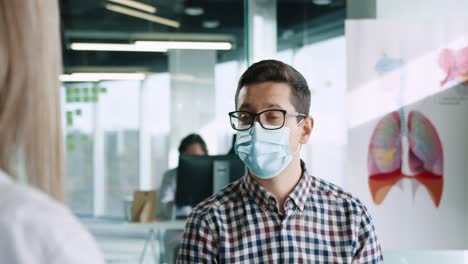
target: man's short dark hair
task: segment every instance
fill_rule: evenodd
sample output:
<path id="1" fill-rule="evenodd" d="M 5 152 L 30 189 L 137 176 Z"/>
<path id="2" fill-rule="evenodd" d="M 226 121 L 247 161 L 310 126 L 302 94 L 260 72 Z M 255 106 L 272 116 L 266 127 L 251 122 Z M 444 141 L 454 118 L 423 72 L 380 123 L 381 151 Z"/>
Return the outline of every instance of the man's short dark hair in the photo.
<path id="1" fill-rule="evenodd" d="M 290 102 L 295 107 L 296 111 L 308 115 L 309 113 L 311 97 L 309 88 L 307 82 L 302 74 L 289 65 L 277 60 L 263 60 L 252 65 L 245 71 L 239 80 L 235 96 L 235 105 L 237 110 L 238 104 L 238 97 L 241 89 L 245 86 L 267 82 L 283 82 L 289 84 L 291 88 Z"/>
<path id="2" fill-rule="evenodd" d="M 203 150 L 207 155 L 208 153 L 207 147 L 205 142 L 201 136 L 197 134 L 189 134 L 189 135 L 182 139 L 182 140 L 179 147 L 179 153 L 183 153 L 187 150 L 190 145 L 195 144 L 200 144 Z"/>

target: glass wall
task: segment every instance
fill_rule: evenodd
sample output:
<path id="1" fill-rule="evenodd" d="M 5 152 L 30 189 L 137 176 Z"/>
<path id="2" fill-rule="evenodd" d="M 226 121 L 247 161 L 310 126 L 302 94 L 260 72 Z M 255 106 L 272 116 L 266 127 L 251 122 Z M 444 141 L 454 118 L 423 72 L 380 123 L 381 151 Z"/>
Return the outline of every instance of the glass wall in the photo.
<path id="1" fill-rule="evenodd" d="M 64 84 L 66 98 L 65 102 L 66 128 L 67 168 L 68 173 L 67 184 L 67 201 L 74 212 L 83 215 L 89 215 L 98 214 L 112 216 L 122 216 L 122 198 L 132 193 L 139 185 L 139 152 L 140 148 L 139 135 L 139 115 L 140 81 L 104 81 L 95 83 Z"/>
<path id="2" fill-rule="evenodd" d="M 132 195 L 134 190 L 138 189 L 139 185 L 140 146 L 139 119 L 140 87 L 141 83 L 138 81 L 122 81 L 116 82 L 110 81 L 106 81 L 101 84 L 108 91 L 106 95 L 101 97 L 98 103 L 99 112 L 96 121 L 100 131 L 98 136 L 102 141 L 102 149 L 104 162 L 99 170 L 104 178 L 102 189 L 95 190 L 98 192 L 103 192 L 103 203 L 104 207 L 103 214 L 110 216 L 122 216 L 122 201 L 125 196 Z"/>
<path id="3" fill-rule="evenodd" d="M 80 83 L 78 84 L 70 84 L 64 87 L 64 97 L 62 103 L 64 110 L 64 122 L 66 126 L 65 133 L 67 160 L 67 183 L 66 187 L 67 201 L 72 210 L 78 214 L 93 214 L 94 192 L 93 193 L 94 180 L 94 132 L 93 117 L 96 110 L 92 101 L 97 101 L 99 95 L 98 86 L 88 83 Z"/>
<path id="4" fill-rule="evenodd" d="M 66 129 L 68 173 L 67 178 L 67 202 L 76 214 L 84 216 L 101 216 L 119 218 L 124 216 L 124 200 L 130 198 L 135 190 L 159 189 L 163 175 L 168 169 L 177 167 L 179 145 L 182 138 L 191 133 L 201 134 L 208 146 L 209 154 L 225 154 L 231 147 L 233 133 L 226 114 L 234 109 L 234 96 L 237 80 L 246 66 L 246 57 L 243 1 L 141 1 L 143 8 L 112 1 L 91 1 L 61 0 L 61 11 L 63 30 L 63 47 L 64 75 L 62 76 L 64 96 L 63 106 Z"/>
<path id="5" fill-rule="evenodd" d="M 346 1 L 333 1 L 329 4 L 320 5 L 311 1 L 305 2 L 297 1 L 293 3 L 284 1 L 277 1 L 277 49 L 276 58 L 290 64 L 303 74 L 309 85 L 311 92 L 311 104 L 310 113 L 315 122 L 313 132 L 308 144 L 302 147 L 301 156 L 306 163 L 311 174 L 343 187 L 345 156 L 345 152 L 347 140 L 346 123 L 346 44 L 344 36 L 344 23 L 346 16 Z"/>

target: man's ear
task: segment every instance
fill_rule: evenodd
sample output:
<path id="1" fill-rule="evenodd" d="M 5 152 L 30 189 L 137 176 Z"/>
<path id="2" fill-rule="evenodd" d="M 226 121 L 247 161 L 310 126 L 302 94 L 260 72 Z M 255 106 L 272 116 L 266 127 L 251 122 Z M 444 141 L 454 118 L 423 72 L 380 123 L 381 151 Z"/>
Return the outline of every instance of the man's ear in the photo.
<path id="1" fill-rule="evenodd" d="M 307 116 L 303 121 L 302 130 L 300 139 L 300 143 L 302 144 L 306 144 L 308 141 L 311 135 L 313 128 L 314 124 L 314 120 L 311 116 Z"/>

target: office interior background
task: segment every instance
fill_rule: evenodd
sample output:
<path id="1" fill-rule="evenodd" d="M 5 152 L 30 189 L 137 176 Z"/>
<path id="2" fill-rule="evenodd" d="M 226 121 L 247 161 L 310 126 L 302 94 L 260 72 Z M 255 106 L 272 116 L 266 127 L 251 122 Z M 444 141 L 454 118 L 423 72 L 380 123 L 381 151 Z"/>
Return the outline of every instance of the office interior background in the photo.
<path id="1" fill-rule="evenodd" d="M 388 104 L 392 100 L 390 93 L 356 92 L 351 86 L 375 81 L 362 74 L 357 82 L 355 72 L 366 71 L 360 60 L 366 57 L 366 51 L 361 45 L 376 49 L 373 37 L 364 33 L 366 27 L 357 23 L 373 23 L 385 36 L 385 23 L 405 24 L 459 24 L 460 31 L 453 31 L 449 26 L 438 28 L 436 35 L 429 26 L 421 38 L 428 37 L 427 42 L 452 34 L 458 34 L 455 50 L 468 44 L 468 16 L 468 1 L 339 0 L 195 0 L 60 0 L 62 26 L 64 74 L 60 76 L 63 84 L 63 112 L 67 153 L 67 204 L 95 236 L 109 263 L 153 263 L 152 253 L 160 263 L 170 260 L 164 233 L 158 233 L 156 253 L 148 248 L 142 256 L 149 230 L 159 224 L 126 224 L 124 205 L 132 196 L 135 190 L 159 190 L 164 171 L 177 167 L 179 141 L 189 133 L 198 133 L 205 139 L 210 155 L 226 154 L 231 147 L 234 132 L 229 123 L 228 112 L 234 110 L 234 94 L 239 77 L 248 66 L 259 60 L 269 58 L 280 60 L 293 66 L 305 76 L 312 94 L 311 113 L 316 123 L 311 139 L 301 150 L 301 155 L 312 175 L 327 180 L 353 193 L 365 202 L 375 219 L 376 230 L 381 240 L 386 263 L 467 263 L 468 256 L 466 195 L 461 187 L 466 181 L 467 133 L 468 93 L 463 83 L 453 80 L 442 89 L 418 93 L 414 100 Z M 414 195 L 423 197 L 411 200 L 411 187 L 390 190 L 385 200 L 376 203 L 369 188 L 368 154 L 369 144 L 363 137 L 368 137 L 379 119 L 394 111 L 423 102 L 427 110 L 440 108 L 425 101 L 433 102 L 446 93 L 455 93 L 459 96 L 457 104 L 444 105 L 444 111 L 452 111 L 446 118 L 429 116 L 436 128 L 444 127 L 459 133 L 440 133 L 445 158 L 443 194 L 438 206 L 432 205 L 429 191 L 420 187 Z M 409 197 L 404 211 L 397 211 L 401 201 L 397 197 Z M 411 228 L 420 221 L 425 230 Z M 451 193 L 459 203 L 449 202 Z M 454 121 L 436 124 L 438 119 Z M 404 51 L 405 47 L 401 45 L 393 50 Z M 377 97 L 380 104 L 369 104 Z M 452 225 L 452 229 L 445 231 L 446 225 Z M 381 51 L 387 57 L 395 56 Z M 448 144 L 449 139 L 459 143 Z M 406 63 L 417 61 L 416 57 Z"/>

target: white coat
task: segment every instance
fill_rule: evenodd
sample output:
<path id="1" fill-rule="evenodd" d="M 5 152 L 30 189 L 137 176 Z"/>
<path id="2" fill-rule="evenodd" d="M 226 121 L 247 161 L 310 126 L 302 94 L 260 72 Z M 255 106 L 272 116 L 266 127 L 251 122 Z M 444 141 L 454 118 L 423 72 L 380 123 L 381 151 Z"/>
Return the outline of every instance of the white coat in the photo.
<path id="1" fill-rule="evenodd" d="M 95 241 L 92 237 L 66 207 L 43 193 L 33 188 L 16 184 L 0 169 L 0 263 L 11 264 L 79 264 L 103 264 L 104 260 L 98 249 Z"/>

